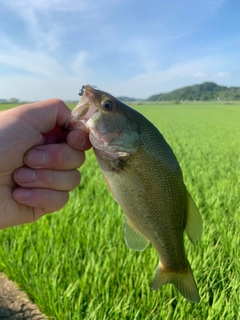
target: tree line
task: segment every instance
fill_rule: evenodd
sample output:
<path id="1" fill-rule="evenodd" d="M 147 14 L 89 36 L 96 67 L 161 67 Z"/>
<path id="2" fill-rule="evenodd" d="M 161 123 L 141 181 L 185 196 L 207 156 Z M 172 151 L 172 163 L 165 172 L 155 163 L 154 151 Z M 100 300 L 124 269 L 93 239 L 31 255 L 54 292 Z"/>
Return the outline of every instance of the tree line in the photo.
<path id="1" fill-rule="evenodd" d="M 150 96 L 147 100 L 150 101 L 186 101 L 184 100 L 191 101 L 197 101 L 220 100 L 226 101 L 235 100 L 240 100 L 240 87 L 232 87 L 220 86 L 212 82 L 206 82 L 204 83 L 185 87 L 180 89 L 174 90 L 168 93 L 162 93 Z"/>

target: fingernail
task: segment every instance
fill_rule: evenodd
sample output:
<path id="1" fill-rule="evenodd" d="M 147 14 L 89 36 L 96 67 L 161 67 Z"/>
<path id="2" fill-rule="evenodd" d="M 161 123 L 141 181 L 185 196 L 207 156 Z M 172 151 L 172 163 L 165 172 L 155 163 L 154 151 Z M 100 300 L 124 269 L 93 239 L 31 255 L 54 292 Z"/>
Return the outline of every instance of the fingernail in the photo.
<path id="1" fill-rule="evenodd" d="M 29 189 L 19 188 L 14 191 L 14 199 L 17 201 L 21 202 L 25 201 L 29 199 L 31 195 L 31 191 Z"/>
<path id="2" fill-rule="evenodd" d="M 46 162 L 46 153 L 44 151 L 40 150 L 29 150 L 31 151 L 27 152 L 24 158 L 25 163 L 29 166 L 34 167 L 42 167 Z"/>
<path id="3" fill-rule="evenodd" d="M 34 170 L 27 168 L 21 168 L 16 171 L 15 170 L 14 177 L 15 181 L 18 182 L 25 183 L 29 183 L 35 181 L 36 177 L 36 174 Z"/>

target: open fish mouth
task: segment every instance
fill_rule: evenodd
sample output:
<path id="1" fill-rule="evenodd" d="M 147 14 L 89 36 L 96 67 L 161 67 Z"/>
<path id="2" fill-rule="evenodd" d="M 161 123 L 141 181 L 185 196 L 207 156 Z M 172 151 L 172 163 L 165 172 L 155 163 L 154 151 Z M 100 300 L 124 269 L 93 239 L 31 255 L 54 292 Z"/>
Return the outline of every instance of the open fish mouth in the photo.
<path id="1" fill-rule="evenodd" d="M 96 90 L 97 86 L 83 85 L 81 89 L 78 92 L 79 96 L 83 96 L 79 102 L 72 112 L 71 115 L 65 125 L 65 127 L 69 130 L 78 129 L 82 131 L 89 132 L 89 128 L 87 124 L 88 121 L 91 117 L 98 109 L 95 105 L 93 101 L 95 96 L 94 90 Z"/>

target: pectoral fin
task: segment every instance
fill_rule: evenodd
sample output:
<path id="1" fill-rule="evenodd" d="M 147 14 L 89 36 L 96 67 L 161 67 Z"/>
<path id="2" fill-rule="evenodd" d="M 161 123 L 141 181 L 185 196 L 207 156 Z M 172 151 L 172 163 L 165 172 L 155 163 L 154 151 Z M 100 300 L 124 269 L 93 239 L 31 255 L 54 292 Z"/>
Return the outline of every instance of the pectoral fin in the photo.
<path id="1" fill-rule="evenodd" d="M 124 235 L 125 241 L 128 247 L 135 251 L 143 251 L 147 247 L 149 242 L 145 237 L 132 227 L 126 219 L 125 224 Z"/>
<path id="2" fill-rule="evenodd" d="M 187 222 L 185 230 L 187 234 L 190 241 L 191 241 L 194 245 L 202 233 L 202 220 L 198 209 L 196 206 L 196 205 L 191 197 L 191 196 L 187 191 Z"/>
<path id="3" fill-rule="evenodd" d="M 119 173 L 124 180 L 128 183 L 135 187 L 137 189 L 143 192 L 145 192 L 145 189 L 141 180 L 138 176 L 134 171 L 133 169 L 128 166 L 125 166 L 119 170 Z"/>

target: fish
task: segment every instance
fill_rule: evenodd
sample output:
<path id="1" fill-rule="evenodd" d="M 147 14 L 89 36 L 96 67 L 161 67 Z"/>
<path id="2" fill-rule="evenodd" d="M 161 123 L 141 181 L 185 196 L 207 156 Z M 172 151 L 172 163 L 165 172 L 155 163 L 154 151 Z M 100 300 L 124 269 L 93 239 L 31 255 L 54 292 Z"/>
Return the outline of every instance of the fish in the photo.
<path id="1" fill-rule="evenodd" d="M 140 113 L 117 99 L 113 96 L 90 85 L 84 85 L 80 91 L 81 100 L 73 110 L 67 126 L 70 130 L 84 127 L 89 136 L 97 160 L 109 189 L 114 199 L 121 207 L 125 215 L 124 237 L 127 246 L 133 250 L 142 251 L 151 243 L 159 255 L 159 264 L 154 278 L 152 282 L 152 289 L 155 290 L 168 283 L 173 284 L 183 297 L 193 303 L 198 303 L 200 298 L 191 267 L 186 255 L 184 245 L 184 231 L 194 245 L 202 233 L 202 220 L 198 209 L 184 183 L 181 168 L 173 151 L 160 132 L 151 122 Z"/>

